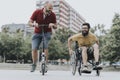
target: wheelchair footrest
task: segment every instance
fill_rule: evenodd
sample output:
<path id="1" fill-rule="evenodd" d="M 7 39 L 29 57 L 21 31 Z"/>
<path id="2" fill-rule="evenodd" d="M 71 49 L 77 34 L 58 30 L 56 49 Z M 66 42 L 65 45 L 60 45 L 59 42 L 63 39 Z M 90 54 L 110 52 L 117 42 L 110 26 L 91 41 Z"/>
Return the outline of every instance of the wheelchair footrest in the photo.
<path id="1" fill-rule="evenodd" d="M 102 70 L 102 67 L 96 67 L 94 68 L 92 69 L 94 70 Z"/>
<path id="2" fill-rule="evenodd" d="M 80 72 L 90 74 L 92 72 L 90 71 L 84 70 Z"/>

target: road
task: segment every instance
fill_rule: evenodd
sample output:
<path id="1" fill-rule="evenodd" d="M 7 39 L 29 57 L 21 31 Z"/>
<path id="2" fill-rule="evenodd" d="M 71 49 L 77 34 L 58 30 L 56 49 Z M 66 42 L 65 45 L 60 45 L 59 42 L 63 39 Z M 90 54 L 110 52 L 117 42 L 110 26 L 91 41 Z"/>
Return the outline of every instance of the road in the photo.
<path id="1" fill-rule="evenodd" d="M 93 72 L 90 74 L 82 74 L 82 76 L 79 76 L 79 75 L 77 72 L 75 76 L 72 75 L 70 71 L 48 71 L 48 73 L 43 76 L 41 74 L 39 71 L 36 71 L 32 73 L 28 70 L 0 70 L 0 80 L 120 80 L 120 72 L 101 72 L 101 75 L 99 77 L 95 75 L 95 72 Z"/>

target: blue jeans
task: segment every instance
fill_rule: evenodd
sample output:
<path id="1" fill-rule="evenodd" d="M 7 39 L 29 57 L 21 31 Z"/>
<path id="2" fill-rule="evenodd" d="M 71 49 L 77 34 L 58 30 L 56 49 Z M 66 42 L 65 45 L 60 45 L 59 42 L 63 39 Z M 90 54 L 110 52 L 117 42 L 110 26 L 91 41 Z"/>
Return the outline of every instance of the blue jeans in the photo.
<path id="1" fill-rule="evenodd" d="M 34 49 L 38 50 L 40 45 L 42 41 L 42 33 L 34 33 L 32 37 L 32 50 L 36 50 Z M 52 32 L 48 32 L 44 33 L 45 40 L 44 41 L 44 48 L 47 49 L 48 48 L 48 44 L 51 38 Z"/>

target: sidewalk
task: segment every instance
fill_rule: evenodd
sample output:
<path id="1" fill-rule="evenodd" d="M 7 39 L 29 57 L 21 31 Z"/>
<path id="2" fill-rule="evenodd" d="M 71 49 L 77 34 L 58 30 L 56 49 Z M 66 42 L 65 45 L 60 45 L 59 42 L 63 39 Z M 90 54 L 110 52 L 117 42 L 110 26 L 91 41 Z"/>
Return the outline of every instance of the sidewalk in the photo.
<path id="1" fill-rule="evenodd" d="M 14 63 L 0 63 L 0 69 L 4 69 L 13 70 L 30 70 L 31 68 L 31 64 L 20 64 L 16 63 L 18 64 Z M 49 64 L 48 66 L 49 70 L 57 70 L 70 71 L 71 70 L 71 66 L 69 65 L 53 65 Z M 112 71 L 116 71 L 114 72 L 119 71 L 120 71 L 120 68 L 116 69 L 113 67 L 109 67 L 111 66 L 107 67 L 103 67 L 103 70 L 101 71 L 109 71 L 107 72 Z M 37 65 L 37 70 L 41 69 L 39 67 L 41 66 Z"/>
<path id="2" fill-rule="evenodd" d="M 31 64 L 23 64 L 9 63 L 0 63 L 0 69 L 7 69 L 20 70 L 30 70 L 31 68 Z M 68 65 L 53 65 L 49 64 L 48 66 L 49 70 L 66 70 L 64 71 L 69 70 L 70 70 L 70 66 Z M 38 65 L 37 65 L 37 69 L 38 71 L 40 66 Z"/>

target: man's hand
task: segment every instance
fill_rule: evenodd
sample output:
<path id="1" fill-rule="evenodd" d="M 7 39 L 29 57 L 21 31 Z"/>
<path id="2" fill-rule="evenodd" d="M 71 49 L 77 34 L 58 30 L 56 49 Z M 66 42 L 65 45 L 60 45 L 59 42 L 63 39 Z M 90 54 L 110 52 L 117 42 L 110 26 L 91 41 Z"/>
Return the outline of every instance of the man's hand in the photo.
<path id="1" fill-rule="evenodd" d="M 54 23 L 50 23 L 48 27 L 51 28 L 55 27 L 56 25 Z"/>
<path id="2" fill-rule="evenodd" d="M 31 27 L 39 27 L 38 23 L 34 22 L 36 21 L 30 20 L 29 19 L 28 25 Z"/>
<path id="3" fill-rule="evenodd" d="M 39 24 L 35 22 L 33 23 L 33 27 L 39 27 Z"/>

